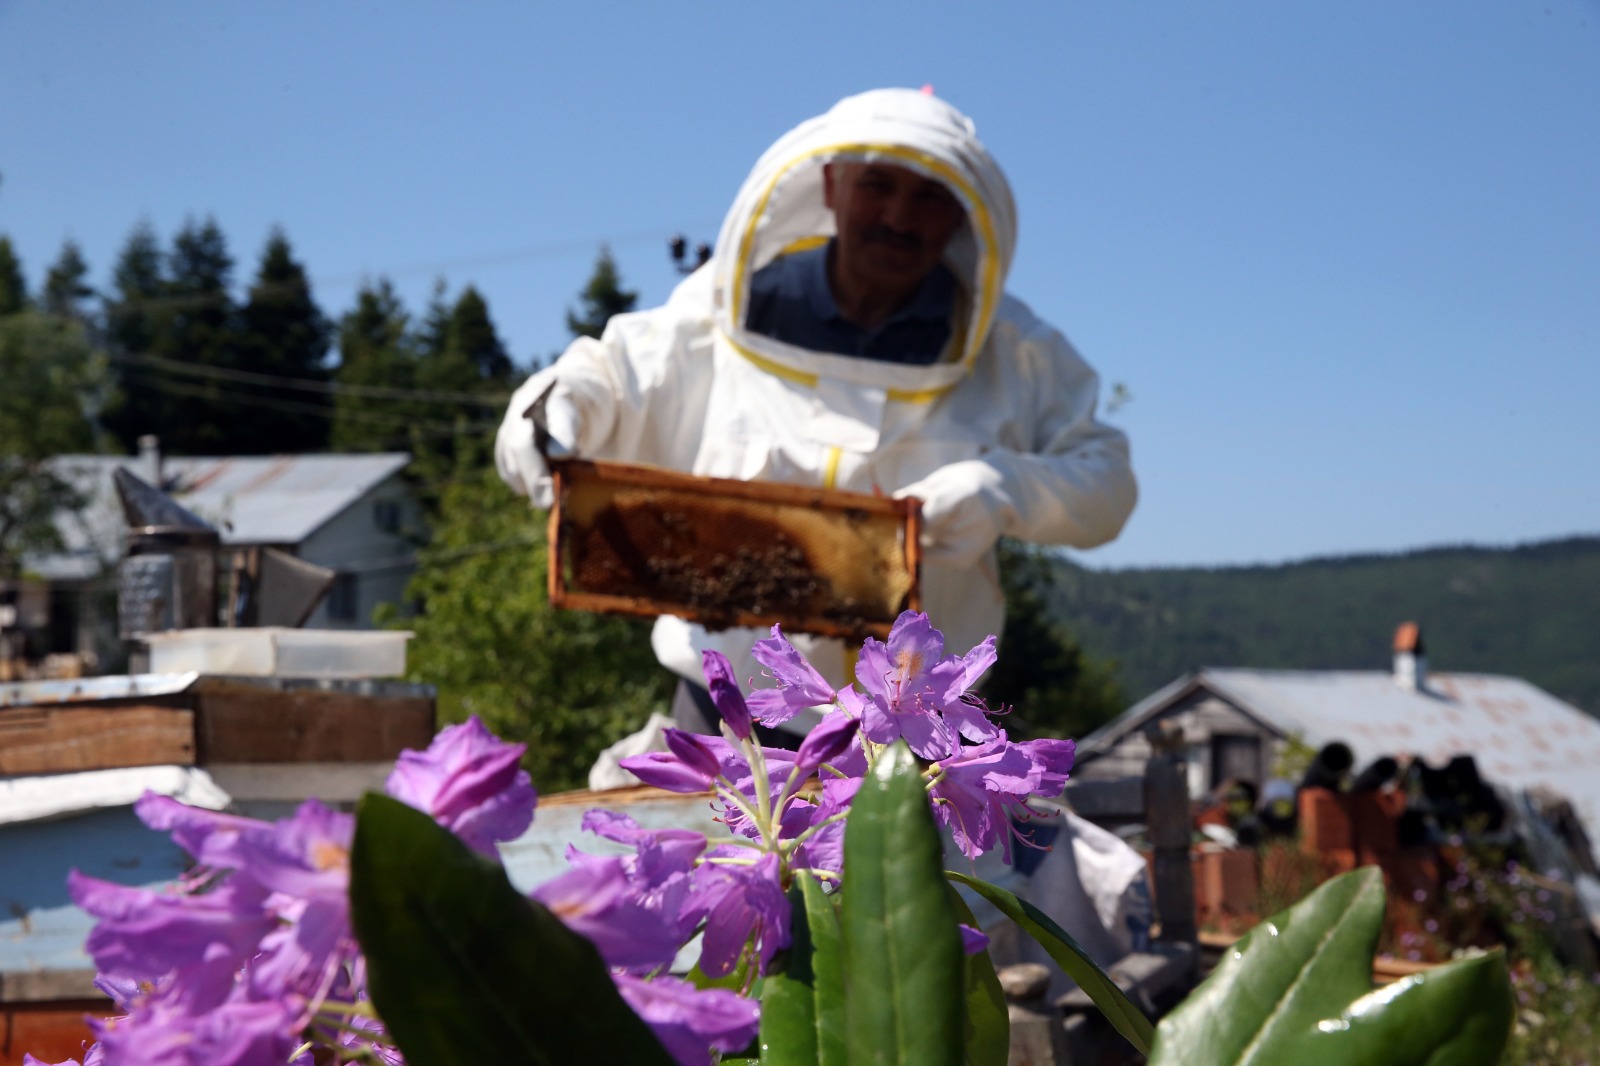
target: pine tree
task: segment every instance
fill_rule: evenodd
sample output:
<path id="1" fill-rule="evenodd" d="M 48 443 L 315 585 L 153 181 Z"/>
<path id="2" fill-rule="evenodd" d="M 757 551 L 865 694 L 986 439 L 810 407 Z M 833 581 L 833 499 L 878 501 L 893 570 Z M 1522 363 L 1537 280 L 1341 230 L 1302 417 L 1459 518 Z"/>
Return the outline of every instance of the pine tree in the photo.
<path id="1" fill-rule="evenodd" d="M 16 255 L 9 237 L 0 235 L 0 317 L 23 311 L 29 303 L 25 279 L 20 261 Z"/>
<path id="2" fill-rule="evenodd" d="M 170 309 L 153 353 L 167 362 L 164 379 L 159 386 L 170 398 L 172 419 L 156 428 L 165 450 L 175 454 L 226 455 L 240 450 L 239 428 L 256 409 L 248 390 L 213 372 L 240 369 L 241 322 L 230 289 L 233 261 L 227 250 L 225 236 L 212 218 L 201 224 L 189 223 L 174 237 L 164 298 Z"/>
<path id="3" fill-rule="evenodd" d="M 279 230 L 274 230 L 266 245 L 243 311 L 243 334 L 238 345 L 243 367 L 249 372 L 285 378 L 311 384 L 327 383 L 331 376 L 325 364 L 331 327 L 313 299 L 303 266 L 294 259 L 288 238 Z M 325 449 L 329 440 L 332 405 L 326 393 L 284 386 L 252 385 L 249 389 L 258 406 L 240 413 L 235 448 L 246 454 L 297 453 Z"/>
<path id="4" fill-rule="evenodd" d="M 457 722 L 475 713 L 499 735 L 528 744 L 524 766 L 550 788 L 580 787 L 600 750 L 643 723 L 651 711 L 665 710 L 674 679 L 654 661 L 647 625 L 634 620 L 550 608 L 547 593 L 548 548 L 544 514 L 530 511 L 526 500 L 511 493 L 488 464 L 473 464 L 458 454 L 454 475 L 444 484 L 432 538 L 408 591 L 424 612 L 405 624 L 417 633 L 408 650 L 412 678 L 439 686 L 440 719 Z M 480 297 L 469 288 L 455 304 L 446 334 L 455 359 L 470 353 L 479 390 L 496 383 L 504 355 Z M 568 316 L 574 335 L 598 335 L 609 315 L 604 307 L 631 308 L 635 294 L 618 292 L 614 267 L 605 254 L 584 294 L 586 320 Z"/>
<path id="5" fill-rule="evenodd" d="M 427 405 L 438 432 L 417 436 L 413 448 L 414 470 L 423 483 L 422 496 L 430 511 L 439 501 L 433 486 L 443 479 L 488 463 L 493 430 L 511 390 L 512 364 L 490 316 L 486 301 L 470 284 L 453 304 L 446 303 L 442 281 L 437 287 L 418 339 L 419 359 L 416 379 L 418 388 L 430 394 Z M 440 420 L 454 422 L 457 431 L 446 434 Z"/>
<path id="6" fill-rule="evenodd" d="M 1115 667 L 1089 657 L 1074 638 L 1051 619 L 1046 596 L 1053 580 L 1051 562 L 1038 548 L 1005 539 L 1000 544 L 1001 583 L 1005 594 L 1006 613 L 1000 657 L 983 681 L 982 694 L 992 707 L 1014 708 L 1015 716 L 1009 728 L 1017 735 L 1067 737 L 1080 737 L 1115 717 L 1127 706 L 1115 679 Z"/>
<path id="7" fill-rule="evenodd" d="M 334 451 L 378 451 L 407 450 L 412 442 L 411 427 L 432 428 L 427 411 L 413 399 L 383 394 L 385 390 L 415 389 L 418 358 L 408 332 L 409 316 L 387 278 L 374 285 L 364 285 L 358 294 L 356 306 L 341 319 L 339 330 L 340 362 L 333 375 L 336 385 L 355 387 L 336 394 L 330 444 Z"/>
<path id="8" fill-rule="evenodd" d="M 168 287 L 163 258 L 156 236 L 147 221 L 134 228 L 118 257 L 113 271 L 112 292 L 104 298 L 103 317 L 114 369 L 115 396 L 103 415 L 102 423 L 125 452 L 136 452 L 139 435 L 159 432 L 175 418 L 170 396 L 160 387 L 164 378 L 152 362 L 159 337 L 165 333 L 172 308 L 163 297 Z"/>
<path id="9" fill-rule="evenodd" d="M 55 263 L 49 268 L 40 300 L 41 309 L 48 314 L 70 319 L 87 324 L 92 318 L 87 304 L 95 295 L 95 291 L 86 281 L 89 269 L 77 244 L 70 239 L 65 241 Z"/>
<path id="10" fill-rule="evenodd" d="M 619 274 L 609 248 L 603 245 L 600 250 L 593 273 L 585 288 L 580 294 L 580 306 L 577 312 L 568 311 L 567 326 L 576 337 L 600 338 L 606 323 L 613 315 L 633 311 L 639 293 L 622 289 Z"/>

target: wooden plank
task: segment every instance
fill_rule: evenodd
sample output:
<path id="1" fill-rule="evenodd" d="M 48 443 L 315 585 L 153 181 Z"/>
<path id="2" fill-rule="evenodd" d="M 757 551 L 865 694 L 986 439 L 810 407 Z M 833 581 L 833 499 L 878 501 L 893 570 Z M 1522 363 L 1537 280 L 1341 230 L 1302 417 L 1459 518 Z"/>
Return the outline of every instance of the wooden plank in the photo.
<path id="1" fill-rule="evenodd" d="M 425 696 L 383 696 L 356 692 L 302 688 L 288 690 L 212 680 L 198 690 L 196 729 L 199 766 L 215 763 L 312 763 L 375 762 L 395 759 L 404 749 L 425 749 L 435 733 L 435 699 Z"/>
<path id="2" fill-rule="evenodd" d="M 776 622 L 786 624 L 790 631 L 799 630 L 817 635 L 858 641 L 867 635 L 886 640 L 892 628 L 892 621 L 877 622 L 862 620 L 845 622 L 814 616 L 797 620 L 774 614 L 735 610 L 718 614 L 716 622 L 730 626 L 765 628 Z M 682 616 L 699 617 L 701 613 L 686 605 L 645 597 L 567 591 L 564 587 L 553 590 L 549 598 L 552 606 L 561 609 L 654 618 L 669 610 Z"/>
<path id="3" fill-rule="evenodd" d="M 96 972 L 91 969 L 57 970 L 0 972 L 0 1003 L 11 1005 L 22 1003 L 45 1003 L 95 1000 L 105 1003 L 107 998 L 95 986 Z"/>
<path id="4" fill-rule="evenodd" d="M 0 709 L 0 774 L 60 773 L 153 765 L 195 765 L 196 752 L 193 711 L 180 707 L 129 704 L 116 706 L 31 706 Z"/>
<path id="5" fill-rule="evenodd" d="M 0 1005 L 0 1066 L 22 1066 L 27 1055 L 33 1055 L 39 1062 L 50 1063 L 83 1059 L 86 1047 L 96 1039 L 86 1020 L 87 1015 L 108 1016 L 115 1013 L 108 998 L 33 1005 Z"/>

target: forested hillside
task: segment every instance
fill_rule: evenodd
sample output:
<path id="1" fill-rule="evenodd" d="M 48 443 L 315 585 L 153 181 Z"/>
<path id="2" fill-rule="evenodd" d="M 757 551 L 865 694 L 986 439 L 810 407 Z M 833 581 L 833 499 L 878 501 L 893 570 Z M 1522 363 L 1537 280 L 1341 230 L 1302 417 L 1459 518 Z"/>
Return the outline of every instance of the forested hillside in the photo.
<path id="1" fill-rule="evenodd" d="M 1113 660 L 1124 691 L 1135 700 L 1196 667 L 1388 669 L 1395 626 L 1406 619 L 1420 622 L 1432 670 L 1518 675 L 1600 716 L 1600 537 L 1581 537 L 1500 549 L 1463 547 L 1431 549 L 1402 554 L 1326 558 L 1270 567 L 1096 571 L 1061 564 L 1051 594 L 1051 611 L 1092 656 Z"/>

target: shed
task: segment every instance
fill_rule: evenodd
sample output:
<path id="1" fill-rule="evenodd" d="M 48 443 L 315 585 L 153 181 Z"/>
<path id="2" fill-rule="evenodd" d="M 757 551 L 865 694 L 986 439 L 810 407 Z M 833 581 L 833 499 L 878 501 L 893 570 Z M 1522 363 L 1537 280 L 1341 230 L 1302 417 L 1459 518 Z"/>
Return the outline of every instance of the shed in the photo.
<path id="1" fill-rule="evenodd" d="M 139 456 L 63 455 L 51 465 L 89 501 L 81 511 L 60 513 L 55 520 L 65 550 L 24 558 L 24 570 L 43 587 L 31 590 L 41 609 L 25 614 L 34 631 L 33 656 L 93 652 L 102 664 L 116 661 L 119 647 L 106 579 L 124 550 L 125 523 L 113 484 L 113 471 L 124 467 L 217 528 L 224 547 L 273 547 L 337 573 L 333 587 L 305 623 L 308 628 L 372 629 L 372 614 L 380 603 L 400 603 L 414 567 L 415 548 L 424 526 L 421 508 L 401 474 L 411 458 L 405 453 L 163 458 L 152 445 Z"/>
<path id="2" fill-rule="evenodd" d="M 1317 749 L 1336 740 L 1350 746 L 1358 769 L 1383 756 L 1417 758 L 1435 767 L 1469 754 L 1486 781 L 1512 793 L 1552 792 L 1568 800 L 1590 841 L 1600 839 L 1600 721 L 1523 679 L 1498 675 L 1427 672 L 1414 628 L 1399 635 L 1412 638 L 1413 647 L 1397 646 L 1395 671 L 1200 669 L 1165 686 L 1079 742 L 1075 776 L 1084 779 L 1123 777 L 1150 756 L 1145 727 L 1161 721 L 1181 726 L 1187 743 L 1191 796 L 1200 797 L 1227 779 L 1264 783 L 1287 745 L 1298 742 Z"/>

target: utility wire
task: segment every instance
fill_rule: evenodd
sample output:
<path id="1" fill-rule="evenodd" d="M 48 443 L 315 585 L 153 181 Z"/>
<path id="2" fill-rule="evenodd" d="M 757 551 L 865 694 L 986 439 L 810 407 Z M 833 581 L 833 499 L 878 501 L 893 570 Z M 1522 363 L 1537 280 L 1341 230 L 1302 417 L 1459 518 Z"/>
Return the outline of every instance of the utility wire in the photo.
<path id="1" fill-rule="evenodd" d="M 357 578 L 376 576 L 382 573 L 433 566 L 475 556 L 520 548 L 534 547 L 543 541 L 537 534 L 524 537 L 495 542 L 481 542 L 445 552 L 428 551 L 425 555 L 414 554 L 341 564 L 334 568 L 338 574 L 349 574 Z"/>
<path id="2" fill-rule="evenodd" d="M 436 420 L 421 420 L 406 415 L 345 409 L 260 396 L 242 396 L 222 391 L 214 392 L 201 387 L 135 372 L 132 380 L 168 394 L 242 406 L 366 422 L 380 422 L 391 425 L 406 425 L 432 435 L 450 435 L 469 431 L 486 432 L 498 428 L 498 423 L 448 423 Z"/>
<path id="3" fill-rule="evenodd" d="M 499 407 L 505 404 L 511 396 L 511 391 L 479 393 L 365 385 L 274 375 L 222 367 L 205 366 L 148 354 L 112 352 L 108 357 L 114 362 L 166 370 L 174 373 L 218 380 L 285 388 L 331 395 L 345 395 L 384 399 L 397 399 L 433 402 L 468 403 Z"/>
<path id="4" fill-rule="evenodd" d="M 316 286 L 336 287 L 369 283 L 374 279 L 389 279 L 480 266 L 496 266 L 525 261 L 557 258 L 602 245 L 616 247 L 664 239 L 661 230 L 652 228 L 628 233 L 615 237 L 591 238 L 460 257 L 402 266 L 384 271 L 368 271 L 291 281 L 253 282 L 245 291 L 244 300 L 234 300 L 231 291 L 187 294 L 133 293 L 124 297 L 111 292 L 96 292 L 107 308 L 116 311 L 170 308 L 180 310 L 232 304 L 241 309 L 253 300 L 264 300 L 270 297 L 305 295 L 314 301 L 311 291 Z M 719 221 L 690 228 L 699 231 L 720 227 Z"/>

